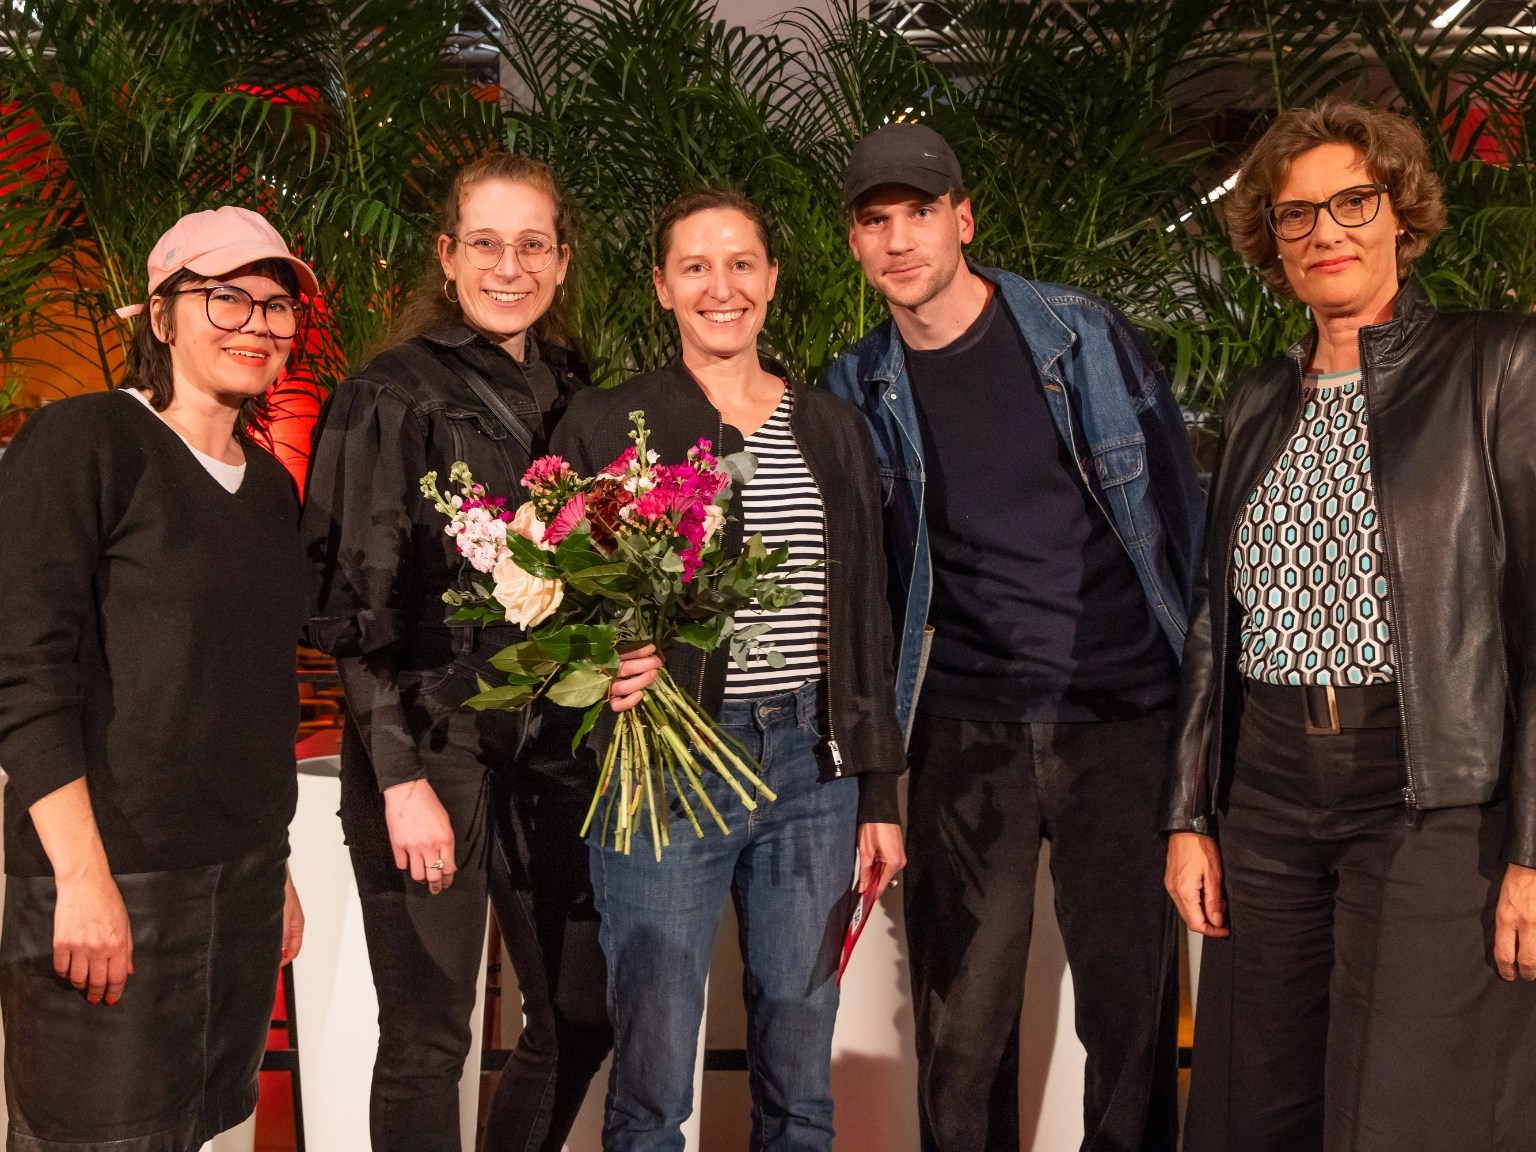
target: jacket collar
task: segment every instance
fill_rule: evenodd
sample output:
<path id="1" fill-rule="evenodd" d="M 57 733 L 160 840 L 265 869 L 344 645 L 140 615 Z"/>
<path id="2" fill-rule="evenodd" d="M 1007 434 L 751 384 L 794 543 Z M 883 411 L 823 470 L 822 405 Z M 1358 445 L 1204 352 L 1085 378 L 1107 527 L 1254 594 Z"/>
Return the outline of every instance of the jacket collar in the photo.
<path id="1" fill-rule="evenodd" d="M 422 335 L 424 340 L 439 347 L 456 350 L 470 346 L 478 342 L 488 348 L 504 351 L 499 345 L 494 344 L 461 320 L 455 320 Z M 525 359 L 520 362 L 525 369 L 540 360 L 540 346 L 534 333 L 531 329 L 526 334 Z"/>
<path id="2" fill-rule="evenodd" d="M 1042 373 L 1072 346 L 1077 336 L 1046 302 L 1033 282 L 1003 270 L 968 263 L 973 272 L 994 284 L 1018 326 Z M 888 323 L 888 343 L 869 379 L 885 384 L 894 383 L 905 369 L 904 346 L 893 318 Z"/>
<path id="3" fill-rule="evenodd" d="M 1389 365 L 1401 359 L 1421 330 L 1436 315 L 1436 310 L 1421 287 L 1412 278 L 1402 282 L 1392 305 L 1392 318 L 1382 323 L 1361 328 L 1358 335 L 1363 355 L 1362 363 L 1375 367 Z M 1315 322 L 1306 335 L 1287 349 L 1287 354 L 1303 372 L 1310 361 L 1318 340 L 1318 333 Z"/>

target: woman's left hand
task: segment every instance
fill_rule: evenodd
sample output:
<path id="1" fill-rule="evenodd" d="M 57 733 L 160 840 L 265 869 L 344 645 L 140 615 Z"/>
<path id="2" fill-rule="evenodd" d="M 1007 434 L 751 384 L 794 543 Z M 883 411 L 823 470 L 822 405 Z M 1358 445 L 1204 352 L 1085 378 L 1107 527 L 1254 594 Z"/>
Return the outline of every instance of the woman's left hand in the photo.
<path id="1" fill-rule="evenodd" d="M 1512 981 L 1518 976 L 1527 981 L 1536 980 L 1536 869 L 1510 863 L 1503 881 L 1497 906 L 1494 957 L 1500 974 L 1505 980 Z"/>
<path id="2" fill-rule="evenodd" d="M 282 964 L 286 965 L 297 956 L 301 947 L 304 929 L 304 917 L 299 899 L 290 871 L 286 875 L 283 913 Z"/>
<path id="3" fill-rule="evenodd" d="M 901 824 L 889 823 L 863 823 L 858 828 L 859 875 L 856 888 L 862 895 L 868 888 L 876 861 L 882 861 L 884 866 L 876 893 L 877 899 L 891 883 L 895 875 L 906 866 L 906 858 Z"/>

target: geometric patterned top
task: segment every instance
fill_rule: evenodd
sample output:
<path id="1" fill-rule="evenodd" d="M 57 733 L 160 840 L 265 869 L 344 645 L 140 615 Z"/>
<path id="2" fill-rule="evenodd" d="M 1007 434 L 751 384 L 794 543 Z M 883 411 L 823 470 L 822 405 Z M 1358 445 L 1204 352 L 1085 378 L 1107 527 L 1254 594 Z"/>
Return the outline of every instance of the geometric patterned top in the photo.
<path id="1" fill-rule="evenodd" d="M 1347 686 L 1390 683 L 1395 679 L 1382 534 L 1370 471 L 1366 402 L 1359 369 L 1306 378 L 1301 418 L 1292 439 L 1252 493 L 1237 532 L 1233 591 L 1244 611 L 1240 634 L 1239 670 L 1244 676 L 1269 683 Z"/>

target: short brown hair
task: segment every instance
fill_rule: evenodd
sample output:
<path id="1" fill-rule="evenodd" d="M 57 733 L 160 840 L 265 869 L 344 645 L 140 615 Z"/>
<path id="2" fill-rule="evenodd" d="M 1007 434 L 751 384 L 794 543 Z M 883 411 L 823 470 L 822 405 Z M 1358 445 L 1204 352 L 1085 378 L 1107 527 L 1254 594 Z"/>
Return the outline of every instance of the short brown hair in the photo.
<path id="1" fill-rule="evenodd" d="M 656 221 L 654 239 L 654 259 L 658 267 L 664 264 L 667 257 L 674 229 L 679 222 L 698 213 L 712 210 L 725 209 L 738 211 L 752 223 L 768 257 L 772 260 L 771 226 L 765 213 L 746 196 L 732 186 L 705 186 L 677 196 L 663 208 Z"/>
<path id="2" fill-rule="evenodd" d="M 438 231 L 456 245 L 463 201 L 475 186 L 494 181 L 528 185 L 544 193 L 551 201 L 555 218 L 556 244 L 576 247 L 577 213 L 551 165 L 523 154 L 498 150 L 482 155 L 457 170 L 447 196 L 438 207 Z M 447 298 L 439 264 L 434 255 L 393 325 L 373 351 L 379 351 L 463 319 L 460 304 Z M 536 337 L 573 346 L 572 300 L 574 287 L 568 274 L 566 291 L 534 325 Z"/>
<path id="3" fill-rule="evenodd" d="M 1398 275 L 1401 280 L 1447 224 L 1440 184 L 1431 167 L 1422 134 L 1411 121 L 1393 112 L 1358 103 L 1330 99 L 1313 108 L 1294 108 L 1281 113 L 1244 160 L 1236 186 L 1222 203 L 1233 246 L 1244 261 L 1261 271 L 1272 288 L 1285 295 L 1294 295 L 1281 264 L 1277 243 L 1266 214 L 1296 158 L 1317 147 L 1335 143 L 1354 146 L 1363 154 L 1366 169 L 1374 180 L 1387 185 L 1393 209 L 1404 232 L 1397 242 Z"/>
<path id="4" fill-rule="evenodd" d="M 156 289 L 135 319 L 126 356 L 126 369 L 121 385 L 145 392 L 156 412 L 165 412 L 174 398 L 174 378 L 170 348 L 154 331 L 153 314 L 157 298 L 165 300 L 164 323 L 167 338 L 175 337 L 175 294 L 200 286 L 220 283 L 220 279 L 201 276 L 185 267 L 169 275 Z M 278 259 L 262 259 L 235 271 L 270 277 L 296 300 L 300 295 L 300 281 L 291 263 Z M 241 405 L 237 422 L 239 430 L 246 433 L 265 424 L 268 414 L 267 394 L 246 398 Z M 303 330 L 295 338 L 296 344 L 302 344 Z"/>

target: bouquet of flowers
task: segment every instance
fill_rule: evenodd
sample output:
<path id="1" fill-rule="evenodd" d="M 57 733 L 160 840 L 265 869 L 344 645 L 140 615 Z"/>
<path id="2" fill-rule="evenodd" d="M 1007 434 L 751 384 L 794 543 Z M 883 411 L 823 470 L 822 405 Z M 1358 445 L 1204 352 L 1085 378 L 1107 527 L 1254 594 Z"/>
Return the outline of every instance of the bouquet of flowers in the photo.
<path id="1" fill-rule="evenodd" d="M 438 490 L 435 471 L 421 478 L 422 492 L 448 520 L 446 530 L 471 568 L 490 578 L 443 594 L 455 622 L 513 622 L 528 630 L 528 640 L 500 650 L 489 662 L 507 677 L 502 686 L 481 681 L 469 708 L 520 710 L 543 696 L 561 706 L 587 708 L 573 750 L 598 721 L 623 650 L 682 641 L 709 653 L 724 643 L 743 667 L 769 625 L 734 628 L 734 613 L 754 602 L 770 613 L 796 603 L 802 595 L 775 575 L 788 559 L 788 548 L 770 549 L 755 535 L 735 558 L 724 555 L 722 531 L 733 485 L 745 484 L 756 470 L 756 458 L 746 451 L 718 460 L 709 441 L 700 440 L 681 465 L 661 465 L 648 446 L 643 411 L 630 412 L 635 444 L 595 476 L 584 479 L 557 455 L 539 458 L 522 478 L 530 498 L 512 514 L 504 498 L 489 495 L 461 461 L 451 467 L 450 482 L 460 490 L 451 496 Z M 681 689 L 663 666 L 635 709 L 618 714 L 582 832 L 585 836 L 605 795 L 602 840 L 627 853 L 639 821 L 648 821 L 656 859 L 669 841 L 669 784 L 696 836 L 704 835 L 689 792 L 726 835 L 728 827 L 702 786 L 703 760 L 728 783 L 749 811 L 756 808 L 750 785 L 770 800 L 776 798 L 758 776 L 754 759 Z M 783 654 L 763 647 L 770 666 L 783 666 Z"/>

